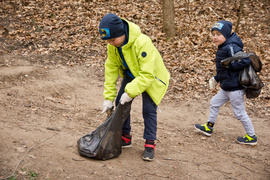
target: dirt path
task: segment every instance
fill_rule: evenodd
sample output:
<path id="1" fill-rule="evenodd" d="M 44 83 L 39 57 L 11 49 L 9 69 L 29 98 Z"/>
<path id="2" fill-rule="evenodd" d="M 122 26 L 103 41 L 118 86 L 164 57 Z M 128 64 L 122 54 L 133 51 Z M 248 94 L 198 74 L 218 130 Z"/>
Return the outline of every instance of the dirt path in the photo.
<path id="1" fill-rule="evenodd" d="M 18 164 L 15 174 L 18 179 L 30 179 L 37 175 L 37 179 L 47 180 L 60 179 L 146 179 L 236 179 L 265 180 L 270 179 L 270 118 L 261 118 L 251 117 L 259 139 L 256 147 L 240 145 L 236 143 L 236 137 L 243 136 L 245 132 L 239 121 L 235 120 L 229 105 L 225 105 L 222 109 L 216 125 L 214 134 L 209 138 L 194 132 L 194 123 L 205 123 L 209 113 L 208 107 L 210 96 L 203 100 L 186 100 L 175 102 L 165 98 L 159 107 L 162 112 L 158 112 L 158 138 L 155 158 L 155 162 L 146 162 L 141 159 L 144 141 L 142 137 L 143 133 L 143 121 L 141 113 L 141 97 L 135 98 L 131 113 L 132 123 L 133 147 L 129 149 L 124 149 L 121 155 L 117 158 L 105 161 L 99 161 L 79 156 L 76 143 L 79 138 L 89 132 L 95 130 L 106 118 L 100 115 L 103 99 L 102 93 L 103 89 L 102 77 L 94 75 L 90 67 L 82 66 L 47 66 L 40 64 L 31 64 L 29 60 L 23 56 L 1 56 L 0 60 L 1 64 L 0 71 L 0 138 L 0 178 L 4 178 L 12 174 Z"/>

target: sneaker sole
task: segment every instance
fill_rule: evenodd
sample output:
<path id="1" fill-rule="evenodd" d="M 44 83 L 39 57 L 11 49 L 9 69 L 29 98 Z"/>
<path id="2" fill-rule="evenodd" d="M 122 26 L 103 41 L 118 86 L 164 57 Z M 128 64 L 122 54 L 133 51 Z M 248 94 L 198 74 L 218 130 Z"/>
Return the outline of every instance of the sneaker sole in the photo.
<path id="1" fill-rule="evenodd" d="M 250 145 L 254 147 L 257 145 L 257 142 L 253 143 L 248 143 L 236 141 L 240 144 L 249 145 Z"/>
<path id="2" fill-rule="evenodd" d="M 210 134 L 199 129 L 195 126 L 194 126 L 196 131 L 204 134 L 205 135 L 210 137 L 212 134 Z"/>
<path id="3" fill-rule="evenodd" d="M 130 148 L 133 146 L 131 145 L 124 145 L 126 146 L 121 146 L 123 149 Z"/>
<path id="4" fill-rule="evenodd" d="M 151 159 L 148 157 L 143 157 L 142 155 L 142 159 L 146 161 L 153 161 L 154 159 L 155 158 Z"/>

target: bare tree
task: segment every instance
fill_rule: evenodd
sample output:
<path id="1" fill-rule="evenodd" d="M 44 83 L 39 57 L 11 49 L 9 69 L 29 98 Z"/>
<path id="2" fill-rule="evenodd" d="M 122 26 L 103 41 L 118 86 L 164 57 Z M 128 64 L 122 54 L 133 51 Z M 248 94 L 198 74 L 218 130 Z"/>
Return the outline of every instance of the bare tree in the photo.
<path id="1" fill-rule="evenodd" d="M 241 0 L 240 3 L 240 10 L 238 16 L 237 22 L 235 30 L 235 33 L 237 33 L 239 28 L 240 20 L 241 16 L 243 12 L 244 0 Z"/>
<path id="2" fill-rule="evenodd" d="M 174 0 L 163 0 L 163 31 L 166 35 L 166 36 L 170 38 L 174 36 L 175 36 L 175 24 L 174 19 L 175 15 L 174 8 Z"/>

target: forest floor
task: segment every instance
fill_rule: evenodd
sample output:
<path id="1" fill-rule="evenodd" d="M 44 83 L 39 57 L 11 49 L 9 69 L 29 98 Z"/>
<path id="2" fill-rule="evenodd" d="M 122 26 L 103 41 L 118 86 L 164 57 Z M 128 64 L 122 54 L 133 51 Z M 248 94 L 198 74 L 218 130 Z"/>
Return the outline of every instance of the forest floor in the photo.
<path id="1" fill-rule="evenodd" d="M 250 116 L 258 136 L 258 145 L 254 147 L 246 145 L 241 145 L 236 142 L 236 137 L 246 134 L 240 122 L 233 117 L 233 113 L 228 103 L 222 108 L 212 136 L 206 137 L 194 131 L 194 123 L 205 123 L 208 117 L 210 96 L 202 100 L 190 99 L 176 102 L 166 99 L 158 106 L 161 110 L 158 114 L 158 127 L 155 157 L 153 162 L 142 161 L 141 155 L 144 149 L 143 130 L 143 121 L 141 109 L 141 96 L 137 97 L 132 104 L 131 116 L 132 120 L 132 148 L 123 150 L 119 157 L 106 161 L 102 161 L 85 158 L 80 156 L 77 149 L 77 139 L 94 130 L 105 121 L 105 116 L 100 115 L 103 99 L 102 93 L 103 89 L 102 77 L 96 75 L 90 67 L 84 66 L 51 66 L 31 63 L 31 56 L 4 55 L 0 57 L 0 63 L 12 64 L 7 67 L 0 67 L 1 77 L 9 81 L 0 90 L 0 124 L 1 128 L 0 133 L 0 178 L 8 177 L 15 170 L 16 179 L 28 179 L 37 177 L 37 179 L 158 179 L 255 179 L 267 180 L 270 176 L 270 139 L 270 122 L 268 117 L 259 118 L 251 114 Z"/>
<path id="2" fill-rule="evenodd" d="M 176 35 L 168 39 L 162 31 L 162 0 L 145 1 L 141 0 L 126 1 L 122 0 L 54 0 L 46 1 L 22 0 L 0 1 L 0 155 L 0 179 L 19 180 L 59 180 L 66 179 L 79 180 L 98 179 L 102 180 L 115 179 L 186 179 L 221 179 L 270 180 L 270 68 L 269 25 L 270 7 L 269 0 L 254 0 L 246 1 L 240 23 L 238 34 L 243 40 L 245 51 L 253 51 L 262 59 L 263 69 L 259 74 L 265 86 L 257 99 L 246 99 L 246 110 L 251 119 L 258 137 L 258 143 L 256 147 L 238 144 L 235 138 L 246 135 L 241 122 L 235 119 L 229 103 L 225 104 L 221 109 L 211 137 L 207 137 L 194 131 L 194 124 L 199 123 L 207 123 L 210 99 L 217 93 L 219 86 L 213 91 L 209 90 L 208 81 L 215 73 L 214 57 L 216 49 L 211 40 L 210 30 L 214 22 L 223 19 L 232 21 L 235 27 L 239 13 L 240 1 L 225 0 L 221 1 L 204 1 L 200 0 L 186 1 L 174 0 Z M 98 25 L 101 18 L 109 11 L 139 25 L 142 31 L 150 37 L 162 56 L 165 64 L 171 75 L 169 88 L 159 107 L 158 116 L 158 126 L 155 157 L 153 162 L 142 161 L 141 155 L 144 150 L 142 107 L 141 95 L 135 98 L 131 107 L 132 148 L 124 149 L 119 157 L 104 161 L 81 157 L 77 148 L 77 139 L 94 130 L 105 121 L 106 116 L 100 115 L 103 102 L 104 64 L 106 57 L 106 44 L 99 38 Z"/>

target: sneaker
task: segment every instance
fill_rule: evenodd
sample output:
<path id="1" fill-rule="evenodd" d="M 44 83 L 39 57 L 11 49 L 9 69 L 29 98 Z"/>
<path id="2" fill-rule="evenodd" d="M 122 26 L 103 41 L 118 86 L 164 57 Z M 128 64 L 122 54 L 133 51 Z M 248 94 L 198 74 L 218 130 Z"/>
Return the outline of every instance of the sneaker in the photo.
<path id="1" fill-rule="evenodd" d="M 197 131 L 202 133 L 207 136 L 211 136 L 211 135 L 214 130 L 213 128 L 207 125 L 207 123 L 205 124 L 195 124 L 195 126 L 194 126 Z"/>
<path id="2" fill-rule="evenodd" d="M 153 161 L 154 159 L 154 154 L 155 146 L 154 141 L 146 140 L 144 147 L 145 147 L 144 153 L 142 159 L 148 161 Z"/>
<path id="3" fill-rule="evenodd" d="M 242 144 L 246 144 L 254 146 L 257 144 L 257 136 L 256 135 L 252 136 L 250 136 L 247 134 L 243 137 L 238 137 L 237 139 L 238 143 Z"/>
<path id="4" fill-rule="evenodd" d="M 127 133 L 122 133 L 122 140 L 121 144 L 122 148 L 129 148 L 133 145 L 131 145 L 131 140 L 132 136 L 130 135 L 125 134 Z"/>

